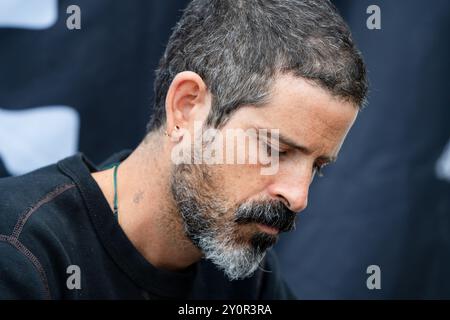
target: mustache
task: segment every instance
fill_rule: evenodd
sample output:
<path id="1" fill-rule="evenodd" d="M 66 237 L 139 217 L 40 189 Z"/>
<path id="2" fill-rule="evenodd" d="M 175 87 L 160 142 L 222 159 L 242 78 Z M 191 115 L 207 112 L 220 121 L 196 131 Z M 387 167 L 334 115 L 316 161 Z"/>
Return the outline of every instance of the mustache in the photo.
<path id="1" fill-rule="evenodd" d="M 296 213 L 287 208 L 281 201 L 269 200 L 270 201 L 261 202 L 245 203 L 237 208 L 234 221 L 239 224 L 256 223 L 260 223 L 279 229 L 280 232 L 288 232 L 295 229 L 295 223 Z"/>

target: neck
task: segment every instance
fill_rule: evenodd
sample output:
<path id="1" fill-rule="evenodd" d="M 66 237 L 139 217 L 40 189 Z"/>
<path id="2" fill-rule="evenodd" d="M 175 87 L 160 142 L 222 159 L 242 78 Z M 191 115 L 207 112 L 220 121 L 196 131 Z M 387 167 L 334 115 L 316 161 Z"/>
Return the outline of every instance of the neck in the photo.
<path id="1" fill-rule="evenodd" d="M 175 208 L 170 192 L 170 152 L 160 136 L 155 135 L 149 137 L 140 144 L 128 158 L 121 163 L 117 172 L 118 222 L 130 240 L 140 253 L 155 267 L 175 271 L 182 270 L 201 259 L 201 252 L 185 235 L 181 216 Z M 112 210 L 114 194 L 113 181 L 113 169 L 101 171 L 92 174 L 107 200 Z"/>

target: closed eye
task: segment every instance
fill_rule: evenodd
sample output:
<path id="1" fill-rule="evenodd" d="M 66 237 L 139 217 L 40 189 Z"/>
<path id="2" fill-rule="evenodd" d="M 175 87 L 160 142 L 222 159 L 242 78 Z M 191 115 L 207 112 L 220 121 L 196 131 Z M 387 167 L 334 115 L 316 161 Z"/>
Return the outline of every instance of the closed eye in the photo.
<path id="1" fill-rule="evenodd" d="M 266 144 L 267 148 L 267 150 L 270 157 L 271 155 L 272 157 L 273 153 L 278 153 L 279 156 L 286 156 L 288 154 L 288 150 L 281 150 L 278 148 L 277 148 L 270 144 Z"/>

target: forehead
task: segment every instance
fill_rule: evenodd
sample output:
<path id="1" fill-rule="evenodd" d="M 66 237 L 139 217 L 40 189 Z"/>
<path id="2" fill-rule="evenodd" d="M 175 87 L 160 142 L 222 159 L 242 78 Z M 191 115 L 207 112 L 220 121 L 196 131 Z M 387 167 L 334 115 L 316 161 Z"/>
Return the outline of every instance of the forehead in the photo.
<path id="1" fill-rule="evenodd" d="M 357 114 L 357 108 L 351 103 L 333 96 L 329 92 L 312 82 L 302 78 L 289 75 L 284 75 L 279 77 L 275 80 L 270 93 L 270 99 L 264 110 L 263 118 L 268 119 L 282 123 L 288 126 L 292 125 L 298 128 L 301 124 L 310 125 L 323 125 L 332 131 L 338 130 L 352 122 Z"/>
<path id="2" fill-rule="evenodd" d="M 252 126 L 279 129 L 281 134 L 303 143 L 308 143 L 310 148 L 327 149 L 333 149 L 328 151 L 337 151 L 356 118 L 359 110 L 353 104 L 333 96 L 326 90 L 305 79 L 288 75 L 282 75 L 277 78 L 272 85 L 268 102 L 264 107 L 242 107 L 235 114 L 229 122 L 235 122 L 235 126 Z"/>

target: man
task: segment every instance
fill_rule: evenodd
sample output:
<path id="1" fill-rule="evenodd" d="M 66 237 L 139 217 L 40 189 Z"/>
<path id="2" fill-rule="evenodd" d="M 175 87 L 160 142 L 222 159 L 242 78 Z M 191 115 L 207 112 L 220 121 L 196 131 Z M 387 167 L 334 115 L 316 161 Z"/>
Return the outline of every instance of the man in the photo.
<path id="1" fill-rule="evenodd" d="M 211 298 L 282 299 L 294 298 L 280 275 L 275 256 L 269 249 L 276 241 L 279 233 L 294 229 L 295 213 L 306 208 L 309 186 L 315 175 L 324 166 L 336 160 L 340 148 L 364 101 L 367 89 L 364 64 L 353 44 L 347 26 L 327 0 L 227 1 L 194 0 L 187 8 L 172 34 L 157 71 L 154 108 L 147 135 L 133 152 L 123 151 L 106 161 L 103 167 L 95 167 L 82 153 L 23 176 L 0 180 L 0 294 L 1 298 L 106 299 Z M 244 131 L 244 140 L 236 139 Z"/>

